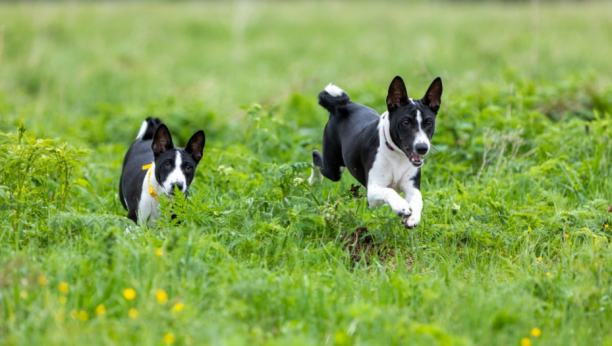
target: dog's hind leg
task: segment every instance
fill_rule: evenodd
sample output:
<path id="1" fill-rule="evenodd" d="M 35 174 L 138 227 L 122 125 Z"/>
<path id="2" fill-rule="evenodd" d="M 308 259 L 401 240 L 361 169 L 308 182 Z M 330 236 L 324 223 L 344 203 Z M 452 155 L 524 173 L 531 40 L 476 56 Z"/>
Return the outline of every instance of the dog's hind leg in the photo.
<path id="1" fill-rule="evenodd" d="M 341 147 L 335 143 L 324 138 L 323 143 L 323 154 L 316 150 L 313 151 L 313 171 L 309 181 L 312 184 L 317 179 L 321 180 L 320 174 L 335 182 L 341 179 L 344 168 L 344 164 L 342 156 Z"/>
<path id="2" fill-rule="evenodd" d="M 313 160 L 311 172 L 311 176 L 307 179 L 310 185 L 317 185 L 321 184 L 323 178 L 320 167 L 322 166 L 322 160 L 321 155 L 317 150 L 313 150 Z"/>
<path id="3" fill-rule="evenodd" d="M 311 175 L 308 179 L 309 184 L 312 185 L 318 185 L 322 183 L 323 178 L 322 174 L 321 169 L 323 165 L 322 157 L 319 151 L 315 150 L 313 152 L 313 159 L 312 166 Z"/>

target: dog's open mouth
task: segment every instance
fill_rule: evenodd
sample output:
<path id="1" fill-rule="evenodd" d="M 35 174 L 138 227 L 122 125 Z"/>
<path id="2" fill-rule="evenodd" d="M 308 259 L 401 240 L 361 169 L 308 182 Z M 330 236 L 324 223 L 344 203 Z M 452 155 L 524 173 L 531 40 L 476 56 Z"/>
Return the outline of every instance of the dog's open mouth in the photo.
<path id="1" fill-rule="evenodd" d="M 415 154 L 410 151 L 406 151 L 406 154 L 409 159 L 409 160 L 415 167 L 419 167 L 423 165 L 423 155 L 419 155 Z"/>

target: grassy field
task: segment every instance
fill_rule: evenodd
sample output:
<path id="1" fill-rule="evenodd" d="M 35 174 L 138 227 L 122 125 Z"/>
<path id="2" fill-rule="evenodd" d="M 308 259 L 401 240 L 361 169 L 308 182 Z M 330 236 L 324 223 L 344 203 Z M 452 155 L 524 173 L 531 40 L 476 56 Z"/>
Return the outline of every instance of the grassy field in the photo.
<path id="1" fill-rule="evenodd" d="M 0 345 L 130 344 L 299 345 L 612 345 L 612 216 L 606 212 L 612 201 L 612 61 L 607 50 L 612 40 L 611 3 L 516 5 L 362 3 L 245 2 L 202 4 L 2 4 L 0 12 Z M 330 81 L 344 88 L 354 100 L 383 112 L 386 88 L 396 74 L 405 78 L 410 96 L 419 98 L 436 75 L 444 80 L 443 102 L 433 142 L 436 150 L 426 157 L 423 176 L 424 214 L 419 228 L 405 231 L 389 207 L 368 209 L 363 186 L 356 193 L 352 176 L 314 188 L 307 185 L 312 149 L 319 149 L 327 114 L 316 102 L 316 94 Z M 161 116 L 182 146 L 196 129 L 205 129 L 208 143 L 188 200 L 168 201 L 156 228 L 134 227 L 126 218 L 117 195 L 122 158 L 146 116 Z M 182 221 L 179 226 L 169 219 L 174 211 Z"/>

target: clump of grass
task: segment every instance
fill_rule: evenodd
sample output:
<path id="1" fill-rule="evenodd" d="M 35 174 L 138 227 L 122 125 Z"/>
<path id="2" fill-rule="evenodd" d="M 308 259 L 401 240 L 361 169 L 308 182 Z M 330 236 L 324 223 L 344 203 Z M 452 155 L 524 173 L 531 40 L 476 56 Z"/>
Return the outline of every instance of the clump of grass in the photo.
<path id="1" fill-rule="evenodd" d="M 48 139 L 37 139 L 26 136 L 26 127 L 22 124 L 18 129 L 18 134 L 10 134 L 0 133 L 0 188 L 0 217 L 5 225 L 10 224 L 18 240 L 23 231 L 34 233 L 38 230 L 47 228 L 47 222 L 52 215 L 65 210 L 75 184 L 87 185 L 87 181 L 77 177 L 79 169 L 82 164 L 81 158 L 88 152 L 84 150 L 71 148 L 67 144 Z"/>

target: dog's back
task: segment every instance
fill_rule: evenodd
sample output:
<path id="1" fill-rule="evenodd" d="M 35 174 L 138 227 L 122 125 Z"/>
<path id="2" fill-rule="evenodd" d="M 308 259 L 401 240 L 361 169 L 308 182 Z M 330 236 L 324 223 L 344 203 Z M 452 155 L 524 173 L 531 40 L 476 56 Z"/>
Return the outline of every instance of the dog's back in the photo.
<path id="1" fill-rule="evenodd" d="M 324 132 L 324 150 L 330 151 L 330 157 L 336 157 L 336 163 L 329 162 L 332 166 L 347 167 L 354 167 L 350 172 L 358 181 L 365 185 L 367 180 L 367 174 L 374 156 L 372 152 L 376 150 L 378 141 L 376 129 L 380 119 L 379 114 L 372 108 L 350 101 L 349 95 L 337 86 L 330 84 L 319 95 L 319 104 L 330 112 L 330 116 Z M 333 173 L 338 169 L 334 169 L 328 172 Z M 337 174 L 338 180 L 341 174 Z"/>
<path id="2" fill-rule="evenodd" d="M 319 104 L 324 108 L 329 111 L 330 115 L 326 129 L 343 132 L 343 137 L 351 137 L 360 133 L 367 127 L 373 124 L 377 124 L 380 118 L 379 114 L 373 109 L 363 105 L 350 101 L 349 95 L 341 89 L 333 84 L 329 84 L 318 96 Z"/>

